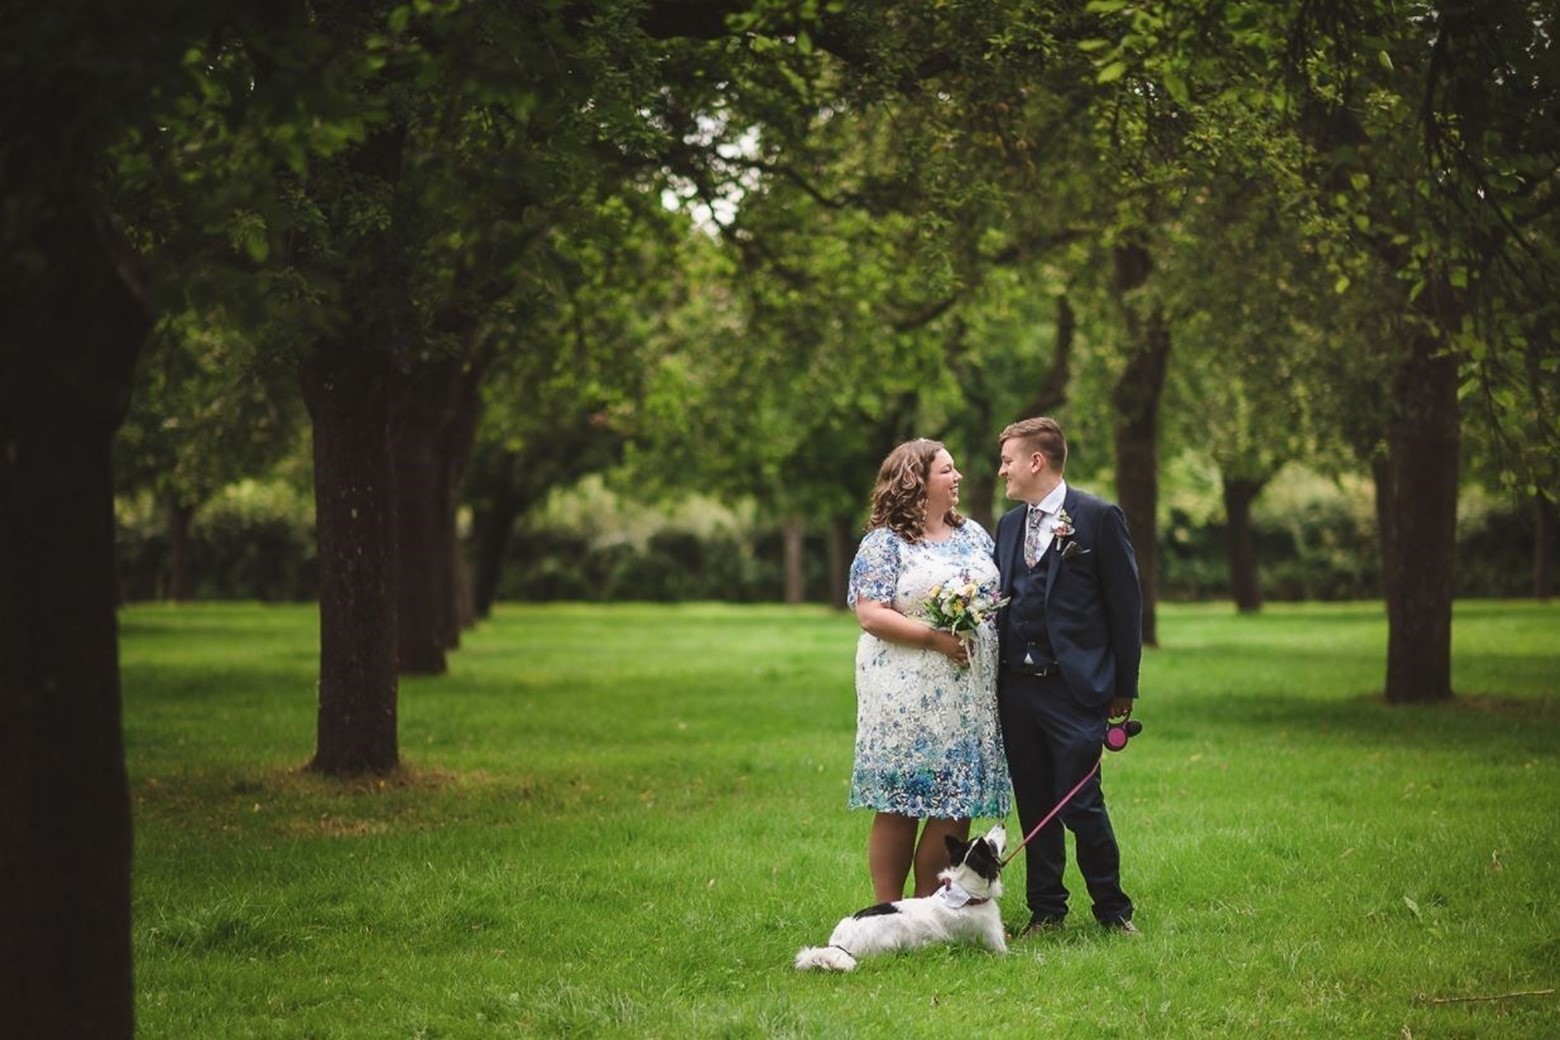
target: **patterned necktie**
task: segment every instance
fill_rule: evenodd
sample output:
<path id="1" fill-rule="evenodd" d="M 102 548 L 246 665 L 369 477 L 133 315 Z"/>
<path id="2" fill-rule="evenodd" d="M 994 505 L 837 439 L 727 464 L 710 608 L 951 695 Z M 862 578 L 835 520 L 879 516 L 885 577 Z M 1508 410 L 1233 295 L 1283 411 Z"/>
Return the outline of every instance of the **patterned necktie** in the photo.
<path id="1" fill-rule="evenodd" d="M 1024 545 L 1024 555 L 1027 566 L 1034 568 L 1041 554 L 1042 522 L 1046 512 L 1040 508 L 1032 505 L 1028 508 Z"/>

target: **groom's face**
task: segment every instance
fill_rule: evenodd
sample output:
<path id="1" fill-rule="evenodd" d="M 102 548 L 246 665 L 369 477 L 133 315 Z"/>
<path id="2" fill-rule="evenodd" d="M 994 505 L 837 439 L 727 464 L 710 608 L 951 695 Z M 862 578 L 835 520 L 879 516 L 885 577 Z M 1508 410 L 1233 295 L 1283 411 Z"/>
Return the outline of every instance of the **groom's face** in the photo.
<path id="1" fill-rule="evenodd" d="M 1011 500 L 1029 502 L 1037 501 L 1044 496 L 1039 493 L 1045 461 L 1038 451 L 1028 450 L 1028 446 L 1019 439 L 1009 439 L 1001 444 L 999 476 L 1005 481 L 1005 496 Z"/>

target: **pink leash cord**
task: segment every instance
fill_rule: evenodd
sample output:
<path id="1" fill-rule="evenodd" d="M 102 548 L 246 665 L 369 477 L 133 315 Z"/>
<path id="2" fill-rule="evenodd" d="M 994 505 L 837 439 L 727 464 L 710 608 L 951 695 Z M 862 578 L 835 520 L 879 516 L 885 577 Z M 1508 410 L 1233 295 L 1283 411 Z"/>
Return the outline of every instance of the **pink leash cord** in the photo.
<path id="1" fill-rule="evenodd" d="M 1043 829 L 1100 770 L 1104 755 L 1103 750 L 1101 756 L 1086 774 L 1024 838 L 999 864 L 999 870 L 1003 868 L 1032 841 L 1039 831 Z"/>

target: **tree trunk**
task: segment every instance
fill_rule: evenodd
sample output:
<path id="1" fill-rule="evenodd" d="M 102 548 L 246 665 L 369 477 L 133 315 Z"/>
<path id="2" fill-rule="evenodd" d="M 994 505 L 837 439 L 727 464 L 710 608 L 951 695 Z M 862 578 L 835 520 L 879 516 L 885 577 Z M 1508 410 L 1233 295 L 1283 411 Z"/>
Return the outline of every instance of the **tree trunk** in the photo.
<path id="1" fill-rule="evenodd" d="M 1375 515 L 1381 564 L 1382 581 L 1381 592 L 1385 596 L 1386 576 L 1392 572 L 1396 551 L 1396 525 L 1391 506 L 1391 468 L 1386 455 L 1378 455 L 1371 459 L 1370 466 L 1375 492 Z"/>
<path id="2" fill-rule="evenodd" d="M 1115 416 L 1114 435 L 1118 501 L 1124 513 L 1138 561 L 1143 603 L 1142 633 L 1145 646 L 1158 646 L 1156 621 L 1158 573 L 1157 515 L 1158 479 L 1158 415 L 1171 345 L 1170 328 L 1161 308 L 1154 306 L 1144 318 L 1127 294 L 1146 282 L 1151 266 L 1147 252 L 1137 247 L 1123 246 L 1115 251 L 1115 287 L 1127 333 L 1128 361 L 1111 393 Z"/>
<path id="3" fill-rule="evenodd" d="M 1261 607 L 1261 590 L 1257 572 L 1251 516 L 1251 505 L 1267 481 L 1223 477 L 1223 495 L 1227 521 L 1226 532 L 1230 588 L 1238 613 L 1258 613 Z"/>
<path id="4" fill-rule="evenodd" d="M 169 573 L 167 594 L 169 599 L 175 602 L 186 602 L 193 598 L 193 573 L 190 530 L 195 508 L 174 497 L 169 504 L 168 517 L 169 539 Z"/>
<path id="5" fill-rule="evenodd" d="M 335 342 L 319 348 L 301 367 L 300 381 L 313 423 L 321 636 L 317 748 L 310 769 L 339 776 L 392 772 L 398 765 L 397 720 L 397 648 L 394 468 L 390 448 L 389 352 L 377 342 Z"/>
<path id="6" fill-rule="evenodd" d="M 783 555 L 784 603 L 793 605 L 805 602 L 806 597 L 804 559 L 804 544 L 805 522 L 800 516 L 792 515 L 785 518 L 783 529 Z"/>
<path id="7" fill-rule="evenodd" d="M 129 1038 L 134 1030 L 130 927 L 131 815 L 123 744 L 115 610 L 118 596 L 113 540 L 111 440 L 128 404 L 133 369 L 151 323 L 102 245 L 102 236 L 79 198 L 59 198 L 30 241 L 47 280 L 9 280 L 0 290 L 5 321 L 0 336 L 0 719 L 0 1011 L 7 1036 Z"/>
<path id="8" fill-rule="evenodd" d="M 459 550 L 456 525 L 461 481 L 470 461 L 479 413 L 478 387 L 485 361 L 448 358 L 419 365 L 401 381 L 392 426 L 392 449 L 395 455 L 398 518 L 399 600 L 399 653 L 401 674 L 437 675 L 447 671 L 445 651 L 459 646 L 462 615 L 457 561 Z"/>
<path id="9" fill-rule="evenodd" d="M 1386 598 L 1389 623 L 1386 698 L 1391 703 L 1444 701 L 1451 698 L 1451 635 L 1460 431 L 1457 400 L 1458 364 L 1435 339 L 1418 334 L 1394 378 L 1393 393 L 1395 413 L 1388 432 L 1388 489 L 1392 544 L 1386 570 Z"/>
<path id="10" fill-rule="evenodd" d="M 452 569 L 455 576 L 456 594 L 456 619 L 461 631 L 473 628 L 477 621 L 471 572 L 458 537 L 453 540 L 452 547 L 453 554 Z"/>
<path id="11" fill-rule="evenodd" d="M 977 522 L 994 537 L 996 518 L 994 511 L 996 491 L 996 478 L 988 460 L 984 458 L 967 464 L 972 468 L 977 465 L 981 468 L 974 475 L 965 475 L 960 496 L 962 512 Z"/>
<path id="12" fill-rule="evenodd" d="M 467 360 L 455 380 L 448 416 L 442 432 L 442 477 L 444 488 L 443 522 L 447 556 L 447 582 L 446 599 L 449 604 L 443 640 L 446 649 L 459 648 L 462 631 L 474 626 L 476 617 L 472 599 L 471 582 L 460 545 L 458 523 L 462 487 L 473 457 L 477 432 L 481 416 L 480 384 L 491 357 L 490 353 L 482 357 Z"/>
<path id="13" fill-rule="evenodd" d="M 1035 392 L 1016 418 L 1021 419 L 1052 414 L 1066 404 L 1071 374 L 1071 362 L 1076 336 L 1076 314 L 1067 295 L 1063 294 L 1057 297 L 1056 333 L 1052 364 L 1036 383 Z"/>
<path id="14" fill-rule="evenodd" d="M 397 659 L 400 674 L 441 675 L 447 670 L 445 648 L 450 615 L 453 611 L 452 551 L 448 541 L 454 530 L 444 517 L 449 508 L 446 473 L 440 454 L 443 413 L 450 375 L 448 362 L 419 367 L 401 381 L 391 425 L 391 449 L 395 464 L 397 595 Z"/>
<path id="15" fill-rule="evenodd" d="M 830 517 L 828 528 L 829 602 L 832 607 L 842 610 L 846 608 L 848 588 L 849 570 L 852 560 L 850 552 L 850 535 L 851 517 L 846 514 L 835 514 Z"/>
<path id="16" fill-rule="evenodd" d="M 495 448 L 479 454 L 472 477 L 480 477 L 482 495 L 473 509 L 471 538 L 473 566 L 471 579 L 473 607 L 477 618 L 489 617 L 500 584 L 509 541 L 516 521 L 529 503 L 529 498 L 515 481 L 512 471 L 516 462 L 514 453 Z"/>
<path id="17" fill-rule="evenodd" d="M 1552 587 L 1552 568 L 1551 547 L 1554 527 L 1555 511 L 1554 503 L 1541 489 L 1535 497 L 1535 534 L 1533 558 L 1533 596 L 1540 601 L 1546 601 L 1550 598 Z"/>

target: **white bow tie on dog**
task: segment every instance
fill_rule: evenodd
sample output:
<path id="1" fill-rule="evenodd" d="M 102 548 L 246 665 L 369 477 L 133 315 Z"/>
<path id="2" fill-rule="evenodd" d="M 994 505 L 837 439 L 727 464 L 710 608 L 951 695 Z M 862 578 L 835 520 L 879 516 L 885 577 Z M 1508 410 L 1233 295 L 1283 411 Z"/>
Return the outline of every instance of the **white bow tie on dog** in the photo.
<path id="1" fill-rule="evenodd" d="M 952 865 L 938 876 L 944 884 L 934 895 L 879 904 L 842 919 L 831 934 L 828 946 L 801 948 L 795 959 L 796 969 L 853 970 L 859 957 L 902 950 L 939 942 L 977 943 L 1002 954 L 1008 949 L 996 900 L 1001 895 L 1000 866 L 1005 844 L 1005 829 L 998 823 L 983 836 L 967 843 L 950 836 L 946 839 Z"/>
<path id="2" fill-rule="evenodd" d="M 939 889 L 935 896 L 951 909 L 958 909 L 970 903 L 975 897 L 963 887 L 950 880 L 945 882 L 943 887 Z M 986 900 L 978 900 L 982 903 Z"/>

